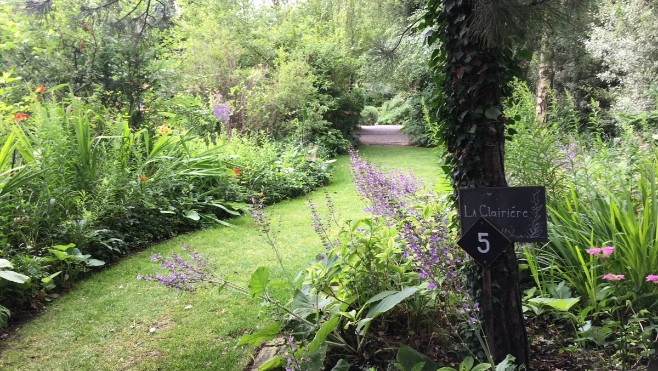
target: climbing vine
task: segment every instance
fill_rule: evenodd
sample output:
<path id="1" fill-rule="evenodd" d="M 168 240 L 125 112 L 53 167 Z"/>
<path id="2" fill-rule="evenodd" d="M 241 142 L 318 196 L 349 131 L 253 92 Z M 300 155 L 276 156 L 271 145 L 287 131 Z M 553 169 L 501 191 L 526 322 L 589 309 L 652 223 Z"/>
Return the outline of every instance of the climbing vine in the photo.
<path id="1" fill-rule="evenodd" d="M 440 131 L 448 153 L 446 161 L 455 189 L 479 187 L 506 187 L 504 163 L 504 148 L 506 136 L 513 134 L 513 130 L 506 127 L 506 120 L 502 113 L 502 101 L 507 92 L 510 81 L 517 69 L 510 50 L 501 44 L 491 43 L 477 23 L 476 8 L 479 4 L 477 0 L 429 0 L 423 26 L 429 28 L 427 39 L 431 45 L 442 44 L 432 56 L 430 63 L 437 85 L 443 87 L 442 91 L 434 93 L 433 108 L 442 124 Z M 476 288 L 489 347 L 496 362 L 501 362 L 509 354 L 513 354 L 519 364 L 528 364 L 528 346 L 520 301 L 520 290 L 518 280 L 518 263 L 513 249 L 507 249 L 487 273 L 479 270 L 469 278 Z M 491 279 L 486 285 L 481 279 L 486 276 Z M 486 290 L 488 294 L 479 295 Z"/>
<path id="2" fill-rule="evenodd" d="M 455 188 L 483 186 L 505 186 L 503 158 L 505 137 L 514 134 L 513 129 L 507 128 L 501 102 L 507 91 L 508 83 L 518 70 L 512 56 L 511 50 L 503 47 L 488 47 L 472 23 L 473 15 L 473 2 L 464 0 L 429 0 L 422 27 L 429 27 L 427 41 L 431 44 L 443 43 L 442 48 L 437 48 L 430 61 L 430 67 L 435 73 L 437 85 L 443 89 L 434 96 L 433 107 L 441 123 L 441 134 L 448 150 L 448 157 L 445 162 L 450 165 L 451 176 Z"/>

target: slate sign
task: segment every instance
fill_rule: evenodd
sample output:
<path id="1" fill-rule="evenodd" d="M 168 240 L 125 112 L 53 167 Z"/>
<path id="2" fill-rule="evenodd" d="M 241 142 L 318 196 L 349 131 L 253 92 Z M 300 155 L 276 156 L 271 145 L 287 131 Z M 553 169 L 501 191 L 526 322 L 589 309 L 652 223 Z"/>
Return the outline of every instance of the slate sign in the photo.
<path id="1" fill-rule="evenodd" d="M 513 242 L 548 242 L 545 187 L 505 187 L 503 188 L 485 188 L 459 189 L 459 208 L 462 236 L 481 218 L 485 218 L 489 222 L 508 239 Z"/>
<path id="2" fill-rule="evenodd" d="M 490 223 L 486 219 L 481 217 L 477 220 L 458 242 L 458 245 L 464 249 L 474 260 L 484 268 L 488 268 L 511 244 L 511 241 L 507 238 Z"/>

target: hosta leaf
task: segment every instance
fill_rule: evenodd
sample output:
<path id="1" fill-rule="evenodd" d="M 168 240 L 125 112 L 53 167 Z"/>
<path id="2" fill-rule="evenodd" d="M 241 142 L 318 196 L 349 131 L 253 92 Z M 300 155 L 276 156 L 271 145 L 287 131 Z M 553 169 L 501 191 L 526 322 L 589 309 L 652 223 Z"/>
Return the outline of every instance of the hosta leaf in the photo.
<path id="1" fill-rule="evenodd" d="M 20 273 L 19 273 L 12 271 L 0 271 L 0 278 L 2 278 L 9 281 L 17 283 L 22 284 L 28 281 L 29 277 Z"/>
<path id="2" fill-rule="evenodd" d="M 185 213 L 185 217 L 190 219 L 196 221 L 200 220 L 200 216 L 196 210 L 189 210 Z"/>
<path id="3" fill-rule="evenodd" d="M 95 267 L 102 266 L 106 263 L 104 261 L 96 259 L 89 259 L 87 260 L 86 261 L 86 265 L 91 267 Z"/>

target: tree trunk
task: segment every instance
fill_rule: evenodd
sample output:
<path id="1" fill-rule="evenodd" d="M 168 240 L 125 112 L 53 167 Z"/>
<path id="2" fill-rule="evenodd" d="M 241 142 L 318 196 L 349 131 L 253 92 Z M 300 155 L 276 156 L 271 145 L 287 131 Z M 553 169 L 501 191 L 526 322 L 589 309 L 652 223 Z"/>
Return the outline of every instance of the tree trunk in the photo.
<path id="1" fill-rule="evenodd" d="M 446 122 L 444 136 L 451 158 L 453 183 L 456 189 L 476 187 L 506 187 L 504 160 L 505 120 L 502 114 L 502 101 L 512 76 L 514 64 L 503 49 L 485 45 L 483 40 L 470 32 L 470 20 L 473 13 L 473 0 L 445 0 L 441 16 L 445 33 L 444 45 L 447 61 L 445 68 L 446 78 L 444 89 L 444 102 L 441 113 Z M 491 338 L 488 345 L 496 362 L 502 362 L 509 353 L 515 357 L 517 365 L 525 365 L 529 370 L 529 351 L 522 311 L 520 289 L 518 279 L 518 264 L 514 249 L 510 247 L 490 268 L 492 302 L 481 303 L 484 326 Z M 479 278 L 480 293 L 487 289 Z"/>
<path id="2" fill-rule="evenodd" d="M 549 39 L 549 35 L 547 31 L 544 31 L 541 44 L 539 67 L 536 96 L 536 117 L 539 122 L 543 123 L 547 123 L 547 116 L 549 101 L 549 90 L 552 86 L 553 81 L 552 54 L 552 48 Z"/>

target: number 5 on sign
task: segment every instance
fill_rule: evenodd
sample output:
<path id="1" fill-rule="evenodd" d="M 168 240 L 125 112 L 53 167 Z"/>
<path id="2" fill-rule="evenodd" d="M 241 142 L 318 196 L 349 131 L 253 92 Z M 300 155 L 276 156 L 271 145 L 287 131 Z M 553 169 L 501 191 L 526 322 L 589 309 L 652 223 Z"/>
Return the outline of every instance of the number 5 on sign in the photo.
<path id="1" fill-rule="evenodd" d="M 457 243 L 480 265 L 485 268 L 489 267 L 503 252 L 512 243 L 489 222 L 484 218 L 480 217 L 474 224 L 462 237 Z"/>
<path id="2" fill-rule="evenodd" d="M 478 242 L 480 242 L 484 243 L 484 248 L 482 247 L 478 244 L 478 251 L 483 254 L 489 253 L 490 249 L 490 243 L 488 239 L 489 233 L 480 232 L 479 234 L 478 232 Z"/>

